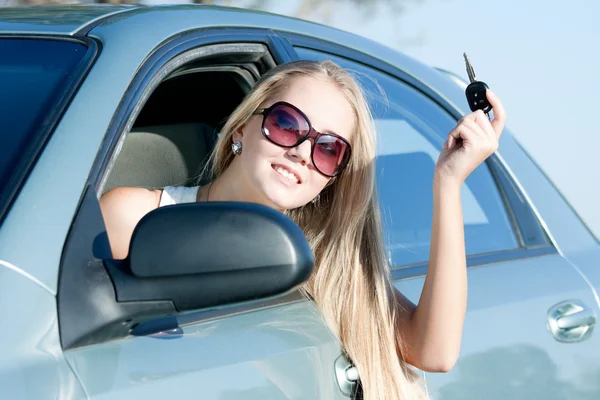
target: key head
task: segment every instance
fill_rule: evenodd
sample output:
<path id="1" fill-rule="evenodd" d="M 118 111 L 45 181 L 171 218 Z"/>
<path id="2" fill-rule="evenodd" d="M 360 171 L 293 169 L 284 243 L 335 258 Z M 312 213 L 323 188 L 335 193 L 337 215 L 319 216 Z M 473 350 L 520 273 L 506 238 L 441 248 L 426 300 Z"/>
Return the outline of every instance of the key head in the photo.
<path id="1" fill-rule="evenodd" d="M 492 109 L 491 105 L 487 99 L 486 92 L 488 88 L 489 88 L 487 84 L 481 81 L 474 81 L 467 86 L 465 92 L 469 106 L 471 111 L 482 110 L 486 113 L 489 113 Z"/>

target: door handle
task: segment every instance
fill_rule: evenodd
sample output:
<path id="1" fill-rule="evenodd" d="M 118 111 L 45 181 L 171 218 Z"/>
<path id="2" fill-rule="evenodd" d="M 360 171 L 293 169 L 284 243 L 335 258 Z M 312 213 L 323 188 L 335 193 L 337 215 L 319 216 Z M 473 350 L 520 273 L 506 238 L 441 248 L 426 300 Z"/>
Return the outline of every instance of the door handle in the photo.
<path id="1" fill-rule="evenodd" d="M 586 306 L 579 300 L 568 300 L 555 305 L 549 309 L 548 314 L 547 329 L 557 341 L 567 343 L 581 342 L 589 338 L 593 331 L 596 321 L 594 310 Z"/>
<path id="2" fill-rule="evenodd" d="M 337 382 L 342 393 L 346 396 L 351 397 L 356 392 L 357 388 L 357 382 L 359 379 L 358 372 L 355 366 L 353 366 L 345 356 L 342 355 L 336 359 L 334 368 Z"/>

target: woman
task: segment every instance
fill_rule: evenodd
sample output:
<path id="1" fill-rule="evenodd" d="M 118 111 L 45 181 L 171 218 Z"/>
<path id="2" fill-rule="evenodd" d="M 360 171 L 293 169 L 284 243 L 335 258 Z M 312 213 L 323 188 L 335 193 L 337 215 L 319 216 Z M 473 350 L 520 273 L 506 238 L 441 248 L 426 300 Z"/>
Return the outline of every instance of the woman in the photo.
<path id="1" fill-rule="evenodd" d="M 287 213 L 303 230 L 312 247 L 315 258 L 315 271 L 303 289 L 315 302 L 327 324 L 359 371 L 365 399 L 407 399 L 426 398 L 415 374 L 408 367 L 408 363 L 424 371 L 448 371 L 455 363 L 459 353 L 467 297 L 466 262 L 460 188 L 466 177 L 496 149 L 505 121 L 504 107 L 492 92 L 488 90 L 488 98 L 495 110 L 493 123 L 480 111 L 466 115 L 450 133 L 437 162 L 433 182 L 434 201 L 430 261 L 421 298 L 416 306 L 393 287 L 385 257 L 375 184 L 375 133 L 369 107 L 359 86 L 349 73 L 332 62 L 300 61 L 279 66 L 264 76 L 232 114 L 223 128 L 210 162 L 213 182 L 201 188 L 168 187 L 161 191 L 136 188 L 117 188 L 102 196 L 101 203 L 114 258 L 126 258 L 131 235 L 135 226 L 144 215 L 159 206 L 189 201 L 241 201 L 261 203 Z"/>

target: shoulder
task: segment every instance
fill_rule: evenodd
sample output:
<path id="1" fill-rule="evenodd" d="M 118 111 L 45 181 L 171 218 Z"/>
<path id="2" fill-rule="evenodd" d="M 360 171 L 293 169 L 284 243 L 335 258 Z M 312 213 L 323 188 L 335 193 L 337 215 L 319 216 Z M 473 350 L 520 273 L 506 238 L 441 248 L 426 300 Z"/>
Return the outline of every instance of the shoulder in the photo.
<path id="1" fill-rule="evenodd" d="M 100 199 L 100 205 L 112 250 L 114 258 L 125 258 L 128 252 L 129 244 L 133 231 L 138 223 L 145 215 L 159 206 L 162 190 L 149 190 L 144 188 L 124 187 L 119 187 L 111 190 L 102 195 Z"/>
<path id="2" fill-rule="evenodd" d="M 162 191 L 163 190 L 151 190 L 143 188 L 131 187 L 118 187 L 111 190 L 102 195 L 100 201 L 101 207 L 115 208 L 114 212 L 119 210 L 131 212 L 136 210 L 148 212 L 153 209 L 158 207 Z"/>

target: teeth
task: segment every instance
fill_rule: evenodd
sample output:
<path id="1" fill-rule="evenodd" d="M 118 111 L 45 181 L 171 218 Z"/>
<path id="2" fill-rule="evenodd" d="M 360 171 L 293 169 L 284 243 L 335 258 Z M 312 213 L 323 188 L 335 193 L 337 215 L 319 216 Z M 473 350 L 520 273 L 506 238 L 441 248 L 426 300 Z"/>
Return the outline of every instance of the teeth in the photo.
<path id="1" fill-rule="evenodd" d="M 281 167 L 276 167 L 276 169 L 275 170 L 280 174 L 286 178 L 294 182 L 294 183 L 298 183 L 298 180 L 294 174 L 285 169 Z"/>

